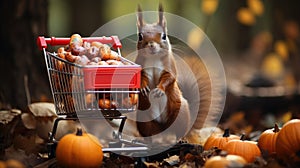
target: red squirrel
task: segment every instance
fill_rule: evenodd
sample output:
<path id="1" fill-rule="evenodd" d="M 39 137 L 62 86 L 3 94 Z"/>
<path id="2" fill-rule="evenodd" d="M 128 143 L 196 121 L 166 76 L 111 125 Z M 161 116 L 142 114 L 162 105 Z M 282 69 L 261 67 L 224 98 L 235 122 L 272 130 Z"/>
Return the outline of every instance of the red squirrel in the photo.
<path id="1" fill-rule="evenodd" d="M 159 8 L 159 18 L 158 22 L 153 24 L 145 23 L 143 19 L 143 14 L 140 6 L 138 6 L 137 21 L 138 35 L 136 63 L 142 66 L 141 83 L 141 92 L 139 97 L 139 101 L 136 124 L 137 124 L 137 128 L 141 136 L 148 137 L 158 134 L 170 128 L 173 133 L 179 138 L 183 137 L 188 131 L 188 127 L 190 124 L 190 115 L 188 103 L 183 97 L 177 82 L 177 72 L 176 65 L 172 50 L 167 34 L 167 25 L 162 5 L 160 3 Z"/>

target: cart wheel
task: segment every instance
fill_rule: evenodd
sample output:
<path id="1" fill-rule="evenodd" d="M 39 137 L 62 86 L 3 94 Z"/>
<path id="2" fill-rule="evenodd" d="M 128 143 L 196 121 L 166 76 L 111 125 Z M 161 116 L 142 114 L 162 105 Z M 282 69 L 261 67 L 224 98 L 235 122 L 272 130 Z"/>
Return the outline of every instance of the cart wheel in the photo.
<path id="1" fill-rule="evenodd" d="M 56 149 L 57 145 L 57 142 L 54 141 L 52 142 L 47 143 L 48 157 L 49 159 L 54 158 L 55 158 Z"/>

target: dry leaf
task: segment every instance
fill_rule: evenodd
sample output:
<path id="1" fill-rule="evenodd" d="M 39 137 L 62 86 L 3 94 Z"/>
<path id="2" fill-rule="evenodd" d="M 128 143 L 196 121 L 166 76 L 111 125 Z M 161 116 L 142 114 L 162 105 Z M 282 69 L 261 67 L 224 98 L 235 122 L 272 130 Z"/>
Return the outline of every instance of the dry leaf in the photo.
<path id="1" fill-rule="evenodd" d="M 152 163 L 146 162 L 144 162 L 145 166 L 148 168 L 158 168 L 159 167 L 159 163 L 157 162 Z"/>
<path id="2" fill-rule="evenodd" d="M 0 111 L 0 123 L 3 124 L 7 124 L 13 120 L 15 116 L 17 116 L 21 114 L 21 111 L 17 109 L 13 109 L 9 110 L 4 110 Z"/>
<path id="3" fill-rule="evenodd" d="M 30 111 L 31 112 L 32 112 L 35 117 L 56 117 L 57 115 L 55 109 L 55 107 L 53 103 L 43 102 L 36 102 L 38 103 L 33 103 L 29 105 L 28 106 L 28 107 Z"/>
<path id="4" fill-rule="evenodd" d="M 194 161 L 195 157 L 195 156 L 190 153 L 188 153 L 184 156 L 184 160 L 188 162 L 190 162 Z"/>
<path id="5" fill-rule="evenodd" d="M 181 168 L 197 168 L 197 167 L 194 162 L 186 162 L 182 164 L 178 167 Z"/>
<path id="6" fill-rule="evenodd" d="M 27 129 L 35 129 L 36 127 L 36 122 L 35 118 L 32 114 L 28 113 L 23 113 L 21 116 L 22 121 L 24 125 Z"/>
<path id="7" fill-rule="evenodd" d="M 164 163 L 167 163 L 167 165 L 172 166 L 178 165 L 180 160 L 178 155 L 174 155 L 168 158 L 164 159 Z"/>
<path id="8" fill-rule="evenodd" d="M 207 127 L 199 129 L 194 129 L 189 132 L 189 134 L 185 137 L 188 142 L 192 144 L 197 144 L 204 145 L 204 144 L 209 136 L 213 133 L 221 133 L 223 132 L 222 129 L 221 129 L 217 127 Z"/>

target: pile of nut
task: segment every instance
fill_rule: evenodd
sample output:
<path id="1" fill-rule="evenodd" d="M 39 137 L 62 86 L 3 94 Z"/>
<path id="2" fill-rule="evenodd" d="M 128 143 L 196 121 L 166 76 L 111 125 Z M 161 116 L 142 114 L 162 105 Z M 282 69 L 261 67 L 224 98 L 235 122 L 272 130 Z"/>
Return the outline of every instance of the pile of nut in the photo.
<path id="1" fill-rule="evenodd" d="M 74 63 L 84 66 L 95 65 L 130 65 L 130 63 L 123 61 L 122 62 L 118 53 L 110 49 L 110 46 L 97 41 L 91 42 L 83 41 L 83 40 L 79 34 L 73 34 L 70 39 L 70 43 L 66 47 L 62 47 L 58 48 L 57 53 L 59 57 L 68 61 Z"/>

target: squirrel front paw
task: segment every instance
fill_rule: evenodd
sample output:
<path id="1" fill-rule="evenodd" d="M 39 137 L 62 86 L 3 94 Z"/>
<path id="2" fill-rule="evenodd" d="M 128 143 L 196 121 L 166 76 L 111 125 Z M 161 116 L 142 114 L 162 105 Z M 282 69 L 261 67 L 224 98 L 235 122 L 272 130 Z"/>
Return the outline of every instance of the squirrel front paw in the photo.
<path id="1" fill-rule="evenodd" d="M 145 86 L 145 87 L 140 88 L 140 93 L 144 96 L 148 96 L 148 94 L 150 91 L 150 90 L 149 86 Z"/>
<path id="2" fill-rule="evenodd" d="M 155 88 L 154 90 L 153 88 L 153 92 L 152 90 L 154 98 L 158 98 L 162 97 L 165 93 L 163 90 L 159 88 Z"/>

